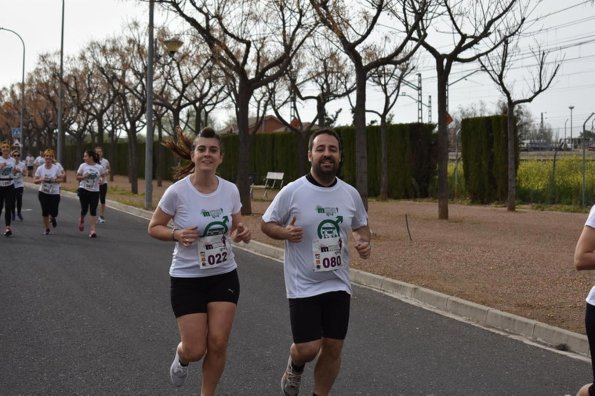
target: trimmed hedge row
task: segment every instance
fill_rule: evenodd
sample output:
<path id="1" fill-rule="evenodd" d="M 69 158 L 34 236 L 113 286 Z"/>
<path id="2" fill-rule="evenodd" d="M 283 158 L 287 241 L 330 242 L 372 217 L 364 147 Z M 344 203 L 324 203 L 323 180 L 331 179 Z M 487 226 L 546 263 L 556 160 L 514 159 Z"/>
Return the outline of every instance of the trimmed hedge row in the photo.
<path id="1" fill-rule="evenodd" d="M 429 197 L 432 182 L 436 175 L 437 135 L 433 132 L 435 125 L 414 123 L 393 125 L 387 127 L 388 161 L 388 196 L 393 199 Z M 307 155 L 298 153 L 299 138 L 295 133 L 258 134 L 252 138 L 250 172 L 252 181 L 257 184 L 261 183 L 267 172 L 272 171 L 285 172 L 285 185 L 301 176 L 305 173 L 298 169 L 298 155 Z M 368 174 L 369 196 L 379 195 L 381 162 L 380 126 L 370 126 L 367 131 L 368 135 Z M 339 176 L 351 185 L 355 185 L 356 179 L 355 148 L 355 132 L 353 127 L 336 128 L 342 139 L 344 157 Z M 226 179 L 235 181 L 237 173 L 237 161 L 239 149 L 239 137 L 235 135 L 222 135 L 225 159 L 219 169 L 219 174 Z M 118 143 L 114 154 L 110 145 L 103 145 L 105 157 L 109 159 L 115 174 L 127 174 L 127 143 Z M 154 161 L 154 176 L 159 171 L 164 179 L 172 179 L 172 168 L 178 161 L 169 150 L 162 150 L 158 161 Z M 64 165 L 69 169 L 75 169 L 81 161 L 76 161 L 75 147 L 66 147 Z M 144 168 L 145 146 L 141 142 L 138 149 L 139 177 L 144 178 Z M 157 158 L 159 146 L 156 142 L 153 155 Z"/>
<path id="2" fill-rule="evenodd" d="M 505 201 L 507 197 L 508 184 L 507 137 L 507 116 L 497 116 L 469 118 L 462 120 L 461 131 L 462 157 L 466 190 L 472 202 L 485 204 L 497 201 Z M 518 144 L 514 144 L 517 148 L 516 153 L 515 166 L 518 170 L 519 157 L 518 150 Z"/>

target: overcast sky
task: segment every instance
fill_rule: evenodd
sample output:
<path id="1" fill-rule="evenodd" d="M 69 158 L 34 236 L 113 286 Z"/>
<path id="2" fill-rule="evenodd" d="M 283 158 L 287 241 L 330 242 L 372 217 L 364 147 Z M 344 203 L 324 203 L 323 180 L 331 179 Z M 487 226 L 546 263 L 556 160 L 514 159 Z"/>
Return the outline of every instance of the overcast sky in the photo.
<path id="1" fill-rule="evenodd" d="M 530 35 L 523 43 L 523 52 L 527 52 L 529 43 L 539 43 L 544 49 L 553 51 L 549 59 L 564 59 L 559 74 L 552 88 L 535 100 L 529 107 L 538 123 L 542 112 L 545 123 L 550 125 L 560 137 L 564 136 L 565 124 L 568 137 L 570 133 L 570 105 L 574 105 L 573 116 L 573 128 L 575 137 L 586 119 L 595 109 L 595 7 L 592 1 L 574 0 L 563 2 L 556 0 L 543 0 L 533 18 L 540 16 L 532 31 L 542 33 Z M 92 39 L 102 39 L 118 34 L 129 21 L 136 19 L 144 23 L 148 22 L 148 3 L 131 0 L 65 0 L 64 40 L 65 56 L 75 55 Z M 16 31 L 23 39 L 26 49 L 25 74 L 33 69 L 40 53 L 60 50 L 62 0 L 0 0 L 0 27 Z M 451 86 L 449 106 L 452 114 L 461 106 L 465 107 L 483 100 L 489 110 L 495 108 L 495 104 L 501 96 L 493 84 L 478 72 Z M 22 60 L 22 45 L 17 36 L 7 31 L 0 31 L 0 50 L 3 55 L 0 64 L 0 86 L 7 86 L 21 80 Z M 436 81 L 432 58 L 421 55 L 419 71 L 422 75 L 424 103 L 432 95 L 432 118 L 436 121 L 437 106 L 435 89 Z M 416 101 L 407 97 L 402 97 L 397 104 L 397 122 L 412 122 L 417 120 Z M 466 64 L 454 68 L 449 81 L 453 82 L 476 69 L 477 65 Z M 349 123 L 350 112 L 345 104 L 334 104 L 345 107 L 340 124 Z M 526 73 L 532 61 L 526 60 L 517 67 L 517 73 Z M 157 13 L 155 17 L 158 24 L 173 17 Z M 404 89 L 408 95 L 417 96 L 412 89 Z M 427 107 L 424 105 L 424 121 L 427 121 Z M 372 92 L 369 97 L 374 100 L 375 96 Z M 224 115 L 220 114 L 219 119 L 223 121 Z M 591 128 L 590 120 L 586 129 Z"/>

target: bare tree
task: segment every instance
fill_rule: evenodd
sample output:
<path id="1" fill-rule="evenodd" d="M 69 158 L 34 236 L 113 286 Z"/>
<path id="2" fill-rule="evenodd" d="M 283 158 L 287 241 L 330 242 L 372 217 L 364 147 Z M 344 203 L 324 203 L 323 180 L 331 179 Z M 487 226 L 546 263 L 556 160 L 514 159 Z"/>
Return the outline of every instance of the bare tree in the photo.
<path id="1" fill-rule="evenodd" d="M 354 123 L 356 134 L 356 186 L 367 209 L 368 199 L 368 178 L 366 122 L 366 87 L 369 73 L 380 66 L 392 64 L 397 65 L 407 62 L 418 47 L 410 48 L 409 43 L 426 11 L 426 1 L 408 0 L 397 2 L 386 0 L 370 0 L 346 3 L 345 1 L 310 0 L 321 22 L 335 37 L 339 45 L 353 63 L 356 83 L 356 98 L 354 110 Z M 380 33 L 379 22 L 382 16 L 390 19 L 385 25 L 398 25 L 403 24 L 403 35 L 395 41 L 395 31 Z"/>
<path id="2" fill-rule="evenodd" d="M 228 0 L 209 1 L 205 0 L 184 1 L 176 0 L 156 0 L 156 2 L 170 8 L 190 24 L 204 40 L 209 48 L 211 57 L 224 74 L 228 82 L 228 86 L 234 88 L 232 93 L 239 133 L 240 148 L 238 160 L 238 171 L 236 183 L 240 192 L 243 214 L 251 214 L 249 171 L 251 137 L 249 130 L 249 110 L 250 102 L 256 90 L 279 78 L 285 73 L 297 51 L 314 28 L 314 22 L 309 20 L 310 13 L 306 0 L 251 0 L 239 2 Z"/>
<path id="3" fill-rule="evenodd" d="M 388 196 L 388 147 L 386 134 L 390 115 L 398 99 L 403 79 L 409 75 L 413 68 L 408 62 L 397 66 L 393 65 L 384 65 L 374 70 L 370 75 L 372 83 L 379 87 L 382 93 L 383 97 L 382 109 L 380 111 L 372 109 L 366 111 L 378 115 L 380 119 L 381 157 L 381 166 L 379 200 L 387 200 Z"/>
<path id="4" fill-rule="evenodd" d="M 138 133 L 145 127 L 144 120 L 146 109 L 146 62 L 147 58 L 146 49 L 143 45 L 145 34 L 138 23 L 131 23 L 124 34 L 120 37 L 111 39 L 100 45 L 100 49 L 92 54 L 95 67 L 110 85 L 111 89 L 116 94 L 115 105 L 120 107 L 122 111 L 118 113 L 123 116 L 123 127 L 126 132 L 128 140 L 128 174 L 131 185 L 132 194 L 138 194 L 138 177 L 139 173 L 138 154 Z"/>
<path id="5" fill-rule="evenodd" d="M 516 96 L 513 92 L 515 88 L 519 89 L 523 84 L 509 77 L 509 72 L 513 66 L 514 57 L 519 55 L 518 36 L 511 48 L 511 42 L 507 38 L 503 43 L 500 51 L 491 54 L 479 59 L 483 69 L 497 85 L 499 89 L 506 98 L 507 116 L 507 146 L 508 182 L 507 211 L 515 211 L 516 201 L 516 170 L 515 161 L 516 151 L 515 106 L 532 102 L 537 96 L 549 88 L 559 70 L 560 64 L 556 62 L 554 68 L 548 67 L 547 58 L 549 52 L 541 50 L 539 45 L 531 51 L 536 62 L 536 71 L 530 80 L 525 80 L 525 91 Z"/>
<path id="6" fill-rule="evenodd" d="M 448 148 L 447 92 L 449 76 L 454 63 L 468 63 L 473 62 L 493 51 L 506 40 L 515 35 L 524 23 L 525 0 L 499 0 L 487 1 L 465 0 L 454 2 L 447 0 L 435 0 L 431 11 L 417 27 L 417 33 L 414 37 L 435 60 L 437 77 L 438 115 L 438 219 L 448 219 Z M 452 43 L 445 47 L 444 36 Z"/>
<path id="7" fill-rule="evenodd" d="M 291 131 L 298 137 L 296 154 L 299 174 L 306 171 L 307 135 L 316 127 L 329 127 L 336 121 L 342 109 L 337 110 L 334 114 L 329 114 L 326 107 L 330 102 L 347 96 L 352 93 L 355 89 L 351 64 L 344 54 L 329 42 L 319 37 L 315 34 L 306 46 L 301 49 L 302 54 L 295 59 L 291 67 L 282 79 L 276 81 L 268 87 L 271 98 L 271 105 L 276 117 Z M 301 109 L 309 102 L 315 102 L 316 112 L 310 119 L 306 119 Z M 289 107 L 289 117 L 283 115 L 281 109 Z M 307 56 L 311 53 L 317 53 L 317 57 Z"/>

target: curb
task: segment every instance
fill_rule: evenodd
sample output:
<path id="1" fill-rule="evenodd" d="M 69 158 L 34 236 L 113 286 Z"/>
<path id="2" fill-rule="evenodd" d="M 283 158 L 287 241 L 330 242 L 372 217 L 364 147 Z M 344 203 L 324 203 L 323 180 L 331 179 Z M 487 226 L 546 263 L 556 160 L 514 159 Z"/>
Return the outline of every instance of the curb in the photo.
<path id="1" fill-rule="evenodd" d="M 572 352 L 586 357 L 590 357 L 589 344 L 586 336 L 530 319 L 515 315 L 418 286 L 351 268 L 351 279 L 355 284 L 373 289 L 384 293 L 408 303 L 455 317 L 490 329 L 494 329 L 512 335 L 520 336 L 536 343 L 561 351 Z M 265 256 L 283 262 L 283 249 L 264 244 L 256 241 L 251 241 L 249 245 L 234 245 L 238 248 Z"/>
<path id="2" fill-rule="evenodd" d="M 403 301 L 412 304 L 482 326 L 525 338 L 533 342 L 561 351 L 571 352 L 590 358 L 589 344 L 586 336 L 540 322 L 505 312 L 429 289 L 351 268 L 351 279 L 355 284 L 376 290 Z M 283 249 L 252 240 L 249 244 L 234 244 L 235 247 L 282 262 L 284 253 Z M 109 208 L 150 220 L 153 212 L 127 205 L 109 199 L 105 202 Z M 62 190 L 63 195 L 76 198 L 77 194 Z"/>

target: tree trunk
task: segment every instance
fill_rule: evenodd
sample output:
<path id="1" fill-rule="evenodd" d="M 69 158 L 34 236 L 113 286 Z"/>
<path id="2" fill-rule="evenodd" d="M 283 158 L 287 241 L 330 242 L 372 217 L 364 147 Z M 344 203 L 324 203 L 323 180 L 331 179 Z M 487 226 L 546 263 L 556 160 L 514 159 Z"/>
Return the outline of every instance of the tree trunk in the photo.
<path id="1" fill-rule="evenodd" d="M 367 154 L 366 114 L 366 72 L 360 67 L 356 67 L 356 103 L 354 111 L 354 119 L 356 151 L 356 187 L 362 199 L 366 211 L 368 208 L 368 177 Z"/>
<path id="2" fill-rule="evenodd" d="M 438 218 L 444 220 L 448 220 L 449 216 L 448 203 L 449 190 L 448 189 L 448 158 L 449 154 L 448 147 L 447 103 L 447 98 L 446 93 L 448 81 L 448 75 L 443 66 L 441 59 L 437 59 L 437 69 L 438 115 L 438 195 Z"/>
<path id="3" fill-rule="evenodd" d="M 114 174 L 116 174 L 119 170 L 117 164 L 117 149 L 116 136 L 115 132 L 109 133 L 111 151 L 110 166 L 111 169 L 110 174 L 110 182 L 114 182 Z"/>
<path id="4" fill-rule="evenodd" d="M 138 169 L 137 144 L 136 129 L 135 124 L 131 124 L 127 131 L 128 139 L 128 152 L 129 156 L 128 160 L 129 166 L 129 179 L 131 186 L 131 194 L 138 194 Z M 144 182 L 152 182 L 152 180 L 146 181 Z"/>
<path id="5" fill-rule="evenodd" d="M 381 159 L 380 188 L 378 200 L 385 201 L 388 199 L 388 156 L 387 137 L 386 135 L 387 131 L 387 127 L 386 118 L 384 115 L 381 119 L 380 131 L 381 145 Z"/>
<path id="6" fill-rule="evenodd" d="M 163 131 L 163 126 L 160 118 L 157 124 L 158 136 L 157 149 L 155 153 L 155 163 L 158 164 L 156 168 L 157 187 L 161 187 L 162 185 L 163 176 L 161 170 L 161 166 L 158 165 L 161 164 L 162 153 L 162 149 Z M 174 130 L 176 125 L 174 124 Z"/>
<path id="7" fill-rule="evenodd" d="M 507 119 L 507 148 L 508 170 L 508 186 L 507 209 L 509 211 L 515 211 L 516 199 L 516 178 L 515 155 L 515 141 L 514 118 L 514 103 L 508 100 Z"/>
<path id="8" fill-rule="evenodd" d="M 237 100 L 237 116 L 239 135 L 239 143 L 238 166 L 237 178 L 236 183 L 238 187 L 242 206 L 241 211 L 241 215 L 248 215 L 252 214 L 251 206 L 250 187 L 249 175 L 250 171 L 250 148 L 251 140 L 249 130 L 249 99 L 251 95 L 247 91 L 249 90 L 245 86 L 245 82 L 240 81 L 239 93 Z"/>

